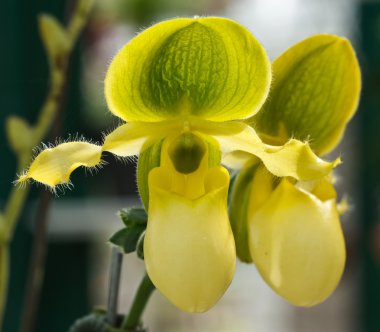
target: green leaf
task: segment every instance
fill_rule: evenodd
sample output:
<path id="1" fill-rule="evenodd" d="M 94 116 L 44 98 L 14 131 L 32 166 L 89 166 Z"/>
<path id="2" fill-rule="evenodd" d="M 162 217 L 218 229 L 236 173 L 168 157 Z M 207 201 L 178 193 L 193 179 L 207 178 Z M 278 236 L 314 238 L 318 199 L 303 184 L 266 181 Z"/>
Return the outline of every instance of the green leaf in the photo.
<path id="1" fill-rule="evenodd" d="M 145 230 L 147 226 L 143 225 L 136 224 L 125 228 L 124 228 L 118 231 L 111 237 L 109 241 L 113 244 L 119 247 L 123 250 L 124 253 L 130 253 L 136 251 L 137 244 L 141 235 Z"/>
<path id="2" fill-rule="evenodd" d="M 208 120 L 223 121 L 246 118 L 256 113 L 266 99 L 269 90 L 271 78 L 270 64 L 264 49 L 248 30 L 234 21 L 222 18 L 207 17 L 205 18 L 181 18 L 165 21 L 155 25 L 141 33 L 121 49 L 110 65 L 105 82 L 105 92 L 107 103 L 112 113 L 127 121 L 158 121 L 186 115 L 201 117 Z"/>
<path id="3" fill-rule="evenodd" d="M 69 332 L 109 332 L 109 330 L 110 326 L 106 323 L 106 319 L 105 315 L 96 314 L 92 313 L 84 317 L 77 319 L 74 323 L 69 330 Z"/>
<path id="4" fill-rule="evenodd" d="M 136 249 L 141 234 L 145 231 L 148 217 L 146 211 L 142 208 L 127 208 L 119 211 L 119 215 L 123 222 L 126 227 L 118 231 L 111 237 L 109 241 L 113 244 L 121 248 L 124 253 L 130 253 L 137 250 Z"/>
<path id="5" fill-rule="evenodd" d="M 145 225 L 147 222 L 148 217 L 146 212 L 145 209 L 141 208 L 124 208 L 126 209 L 122 209 L 119 211 L 119 215 L 126 227 L 127 226 L 131 226 L 135 224 Z"/>
<path id="6" fill-rule="evenodd" d="M 353 115 L 358 105 L 361 81 L 359 67 L 354 50 L 348 40 L 334 35 L 321 34 L 308 38 L 292 47 L 274 61 L 272 68 L 275 79 L 271 88 L 270 95 L 262 110 L 256 116 L 251 119 L 251 124 L 261 133 L 261 137 L 271 144 L 281 145 L 291 138 L 309 141 L 312 148 L 317 154 L 324 154 L 330 151 L 339 143 L 348 122 Z"/>

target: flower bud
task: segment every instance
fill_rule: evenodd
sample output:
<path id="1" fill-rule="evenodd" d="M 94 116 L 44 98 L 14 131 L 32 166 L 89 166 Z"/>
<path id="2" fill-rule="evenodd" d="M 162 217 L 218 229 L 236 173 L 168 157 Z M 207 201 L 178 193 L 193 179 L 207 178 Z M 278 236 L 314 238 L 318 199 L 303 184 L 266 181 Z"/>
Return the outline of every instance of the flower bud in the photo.
<path id="1" fill-rule="evenodd" d="M 355 112 L 359 102 L 361 80 L 359 67 L 355 52 L 347 39 L 335 35 L 321 34 L 308 38 L 293 46 L 274 61 L 272 68 L 275 79 L 270 92 L 270 96 L 257 116 L 252 119 L 252 124 L 269 144 L 281 145 L 291 138 L 309 141 L 312 149 L 319 155 L 325 154 L 333 149 L 340 141 L 348 122 Z"/>
<path id="2" fill-rule="evenodd" d="M 6 130 L 7 136 L 9 143 L 13 150 L 18 153 L 22 151 L 28 151 L 32 148 L 34 143 L 33 140 L 33 128 L 23 119 L 19 117 L 15 116 L 11 116 L 7 118 L 6 125 Z"/>
<path id="3" fill-rule="evenodd" d="M 41 14 L 38 19 L 39 26 L 41 37 L 50 61 L 52 63 L 56 62 L 57 57 L 63 56 L 69 51 L 71 46 L 71 42 L 64 28 L 56 18 L 50 15 L 46 14 Z"/>

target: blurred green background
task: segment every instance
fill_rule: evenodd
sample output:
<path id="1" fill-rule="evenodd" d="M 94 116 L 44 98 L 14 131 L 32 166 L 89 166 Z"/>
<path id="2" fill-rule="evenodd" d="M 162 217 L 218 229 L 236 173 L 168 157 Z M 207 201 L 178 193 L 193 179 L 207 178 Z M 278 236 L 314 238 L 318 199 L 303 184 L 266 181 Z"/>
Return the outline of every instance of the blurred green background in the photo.
<path id="1" fill-rule="evenodd" d="M 272 60 L 295 42 L 316 33 L 334 33 L 348 37 L 357 50 L 363 72 L 363 89 L 360 109 L 348 129 L 345 140 L 337 150 L 342 154 L 345 163 L 339 171 L 341 176 L 340 193 L 347 195 L 352 206 L 350 213 L 343 220 L 348 252 L 348 263 L 342 283 L 332 297 L 322 305 L 311 309 L 294 308 L 275 296 L 261 280 L 252 266 L 239 265 L 234 283 L 222 301 L 207 314 L 200 316 L 180 313 L 158 294 L 154 295 L 147 312 L 147 322 L 153 332 L 160 331 L 253 331 L 266 332 L 289 331 L 380 332 L 380 77 L 380 1 L 338 0 L 97 0 L 89 22 L 71 59 L 61 137 L 79 133 L 90 139 L 101 141 L 102 132 L 108 132 L 120 123 L 108 112 L 103 95 L 103 81 L 108 64 L 118 49 L 142 29 L 157 21 L 177 16 L 214 15 L 229 17 L 247 26 L 266 48 Z M 90 176 L 82 170 L 76 171 L 72 178 L 75 188 L 55 199 L 50 214 L 47 263 L 43 289 L 35 332 L 65 332 L 75 318 L 85 315 L 95 304 L 105 305 L 110 248 L 106 241 L 119 224 L 115 214 L 118 208 L 138 203 L 134 176 L 135 168 L 133 161 L 125 164 L 107 154 L 106 159 L 109 163 L 98 175 Z M 49 81 L 47 60 L 38 34 L 37 15 L 42 12 L 51 13 L 65 23 L 75 1 L 63 0 L 0 0 L 0 64 L 1 68 L 0 91 L 0 151 L 1 155 L 0 198 L 2 207 L 15 178 L 15 158 L 9 149 L 4 131 L 5 119 L 13 113 L 34 122 L 45 97 Z M 12 242 L 10 284 L 4 332 L 13 332 L 19 330 L 37 201 L 43 188 L 34 186 Z M 144 266 L 134 257 L 128 257 L 124 265 L 123 284 L 120 307 L 125 310 Z"/>

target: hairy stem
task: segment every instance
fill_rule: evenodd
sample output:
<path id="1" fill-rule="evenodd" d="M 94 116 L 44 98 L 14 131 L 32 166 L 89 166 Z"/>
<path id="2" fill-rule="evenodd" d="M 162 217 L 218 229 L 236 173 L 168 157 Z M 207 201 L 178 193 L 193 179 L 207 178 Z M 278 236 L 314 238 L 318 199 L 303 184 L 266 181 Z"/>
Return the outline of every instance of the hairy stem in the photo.
<path id="1" fill-rule="evenodd" d="M 121 328 L 127 330 L 134 330 L 138 328 L 141 322 L 141 317 L 143 313 L 151 294 L 152 294 L 155 289 L 155 287 L 147 274 L 145 274 L 140 284 L 132 304 L 128 314 L 122 323 Z"/>

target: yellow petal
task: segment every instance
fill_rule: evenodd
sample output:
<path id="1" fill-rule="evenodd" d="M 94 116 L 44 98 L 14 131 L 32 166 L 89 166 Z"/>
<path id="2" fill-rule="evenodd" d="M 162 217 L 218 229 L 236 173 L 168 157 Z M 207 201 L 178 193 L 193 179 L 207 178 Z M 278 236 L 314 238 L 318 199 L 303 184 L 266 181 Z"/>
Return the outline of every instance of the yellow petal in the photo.
<path id="1" fill-rule="evenodd" d="M 276 138 L 280 137 L 284 143 L 290 138 L 294 138 L 302 140 L 310 140 L 311 148 L 318 154 L 324 154 L 330 151 L 339 143 L 347 123 L 353 115 L 357 107 L 359 99 L 361 82 L 359 65 L 354 51 L 350 43 L 347 39 L 332 35 L 323 34 L 310 37 L 292 47 L 274 61 L 272 69 L 275 79 L 271 89 L 270 96 L 262 109 L 256 117 L 252 118 L 253 125 L 260 133 Z"/>
<path id="2" fill-rule="evenodd" d="M 44 150 L 34 159 L 27 172 L 18 179 L 18 182 L 22 182 L 29 179 L 33 179 L 48 186 L 53 187 L 59 184 L 64 184 L 69 182 L 70 175 L 74 170 L 80 166 L 93 167 L 99 165 L 101 161 L 102 146 L 84 142 L 70 142 L 61 144 L 53 148 L 48 148 Z"/>
<path id="3" fill-rule="evenodd" d="M 251 154 L 241 151 L 237 150 L 239 151 L 235 151 L 225 154 L 223 157 L 223 164 L 227 166 L 232 169 L 241 169 L 245 165 L 250 162 L 256 159 L 259 161 L 259 159 Z"/>
<path id="4" fill-rule="evenodd" d="M 164 121 L 153 123 L 143 122 L 131 122 L 120 126 L 104 138 L 103 151 L 107 151 L 119 156 L 124 157 L 138 155 L 143 148 L 147 148 L 151 145 L 174 132 L 178 132 L 181 128 L 179 122 L 171 121 Z"/>
<path id="5" fill-rule="evenodd" d="M 256 113 L 263 103 L 268 93 L 271 79 L 270 64 L 264 49 L 248 30 L 232 20 L 212 17 L 202 18 L 181 18 L 165 21 L 155 25 L 141 33 L 122 48 L 112 61 L 105 80 L 105 96 L 111 112 L 127 121 L 158 121 L 171 118 L 192 115 L 216 121 L 222 121 L 248 117 Z"/>
<path id="6" fill-rule="evenodd" d="M 64 143 L 52 148 L 45 149 L 34 159 L 29 168 L 17 181 L 22 182 L 31 178 L 48 186 L 53 187 L 59 184 L 64 184 L 69 183 L 70 174 L 79 166 L 92 167 L 99 165 L 101 161 L 101 155 L 103 151 L 107 151 L 122 157 L 132 156 L 139 154 L 141 150 L 148 147 L 167 135 L 178 131 L 179 126 L 178 122 L 172 122 L 168 121 L 159 123 L 149 123 L 133 122 L 122 125 L 106 136 L 103 146 L 99 146 L 94 144 L 83 142 L 76 142 Z"/>
<path id="7" fill-rule="evenodd" d="M 250 246 L 252 257 L 261 275 L 274 291 L 293 304 L 299 306 L 311 306 L 321 303 L 335 290 L 343 273 L 345 261 L 345 245 L 335 201 L 331 200 L 323 202 L 311 194 L 297 188 L 284 179 L 264 206 L 250 218 Z"/>
<path id="8" fill-rule="evenodd" d="M 334 177 L 332 172 L 326 176 L 320 179 L 308 181 L 298 181 L 296 184 L 297 187 L 307 191 L 322 201 L 326 201 L 332 199 L 337 200 L 337 193 L 334 187 Z M 338 213 L 341 216 L 349 210 L 350 206 L 346 198 L 344 197 L 339 201 L 338 201 L 336 205 Z"/>
<path id="9" fill-rule="evenodd" d="M 264 144 L 254 130 L 244 123 L 236 122 L 215 123 L 207 121 L 200 121 L 194 125 L 194 130 L 198 130 L 211 136 L 219 142 L 221 150 L 226 154 L 236 151 L 243 151 L 254 155 L 261 159 L 268 170 L 273 174 L 279 177 L 283 177 L 290 176 L 300 180 L 306 180 L 319 178 L 329 173 L 340 161 L 326 162 L 319 158 L 313 153 L 308 144 L 294 139 L 290 140 L 282 146 L 273 146 Z"/>
<path id="10" fill-rule="evenodd" d="M 205 182 L 206 194 L 196 199 L 190 199 L 169 191 L 171 174 L 161 166 L 152 170 L 149 176 L 149 219 L 144 244 L 144 252 L 147 271 L 153 283 L 174 305 L 187 312 L 203 312 L 211 308 L 219 299 L 227 289 L 233 277 L 235 269 L 235 250 L 234 241 L 227 214 L 227 195 L 229 180 L 228 172 L 222 167 L 211 168 L 206 176 Z"/>
<path id="11" fill-rule="evenodd" d="M 297 187 L 306 191 L 317 197 L 320 201 L 326 201 L 332 199 L 337 200 L 337 194 L 333 184 L 333 179 L 332 172 L 326 176 L 320 179 L 308 181 L 300 181 L 296 183 Z"/>

